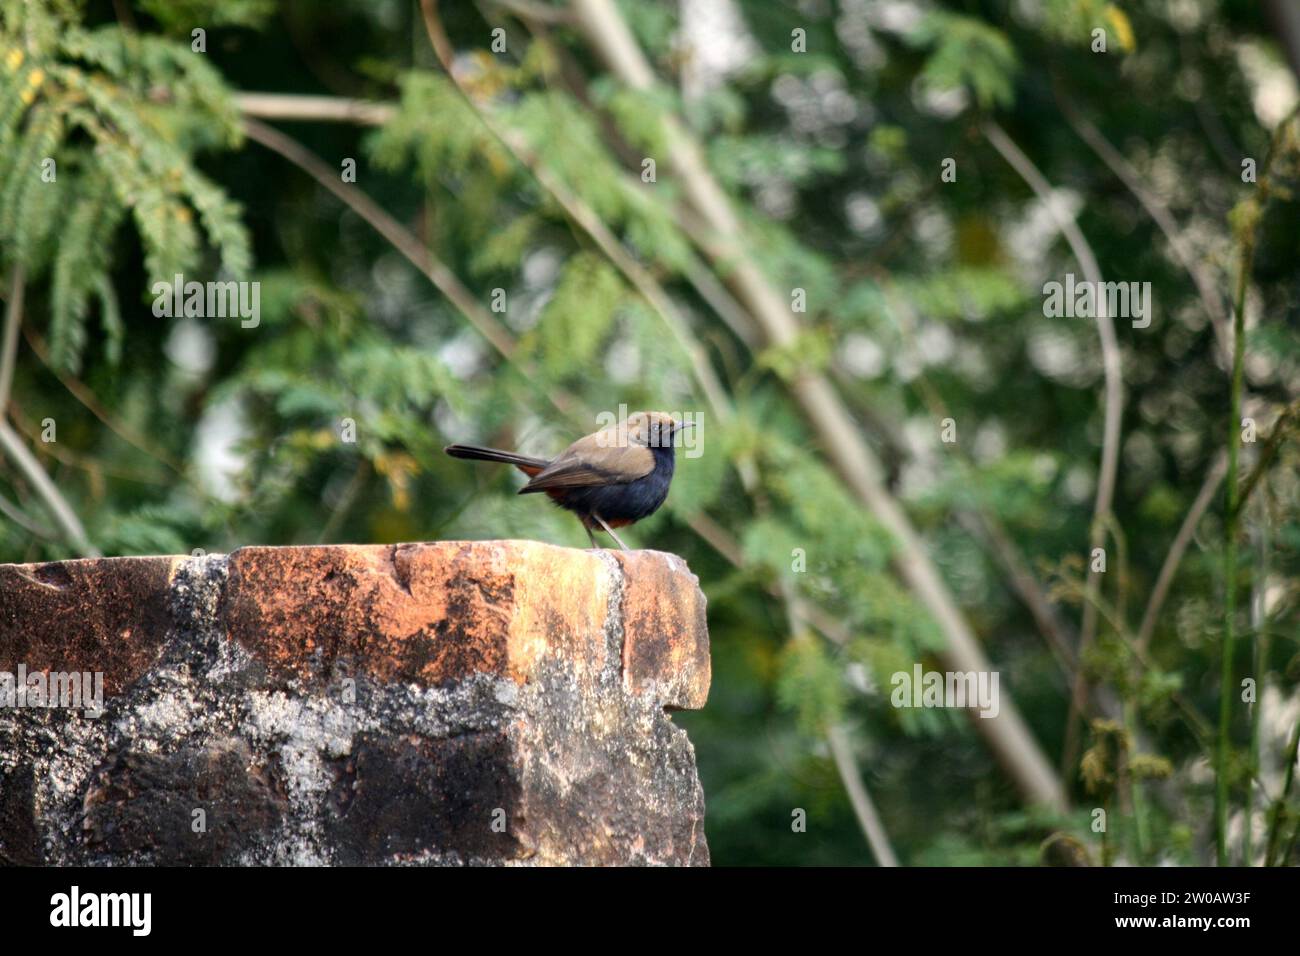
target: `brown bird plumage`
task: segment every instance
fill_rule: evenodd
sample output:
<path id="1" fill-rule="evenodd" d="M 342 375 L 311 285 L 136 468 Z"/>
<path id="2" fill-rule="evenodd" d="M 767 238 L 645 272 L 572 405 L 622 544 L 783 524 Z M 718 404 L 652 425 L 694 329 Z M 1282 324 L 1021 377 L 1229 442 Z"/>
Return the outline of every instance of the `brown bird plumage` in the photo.
<path id="1" fill-rule="evenodd" d="M 683 423 L 662 412 L 636 412 L 624 422 L 578 439 L 552 461 L 501 450 L 460 444 L 448 445 L 445 453 L 457 458 L 513 464 L 531 478 L 518 493 L 545 493 L 560 506 L 576 514 L 586 530 L 593 547 L 597 547 L 593 532 L 596 526 L 610 534 L 623 550 L 628 550 L 613 529 L 629 525 L 653 513 L 665 500 L 675 467 L 673 439 L 677 433 L 695 423 Z"/>

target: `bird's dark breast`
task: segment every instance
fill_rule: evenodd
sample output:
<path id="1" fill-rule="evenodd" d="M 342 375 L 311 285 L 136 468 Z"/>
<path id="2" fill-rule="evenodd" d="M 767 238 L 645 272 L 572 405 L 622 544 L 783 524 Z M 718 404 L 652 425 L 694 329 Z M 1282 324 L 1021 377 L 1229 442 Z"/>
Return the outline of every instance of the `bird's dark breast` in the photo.
<path id="1" fill-rule="evenodd" d="M 602 486 L 567 489 L 562 499 L 557 496 L 556 500 L 561 506 L 582 516 L 598 515 L 615 527 L 638 521 L 654 513 L 666 499 L 675 468 L 673 449 L 669 448 L 654 448 L 655 466 L 649 474 L 629 482 Z"/>

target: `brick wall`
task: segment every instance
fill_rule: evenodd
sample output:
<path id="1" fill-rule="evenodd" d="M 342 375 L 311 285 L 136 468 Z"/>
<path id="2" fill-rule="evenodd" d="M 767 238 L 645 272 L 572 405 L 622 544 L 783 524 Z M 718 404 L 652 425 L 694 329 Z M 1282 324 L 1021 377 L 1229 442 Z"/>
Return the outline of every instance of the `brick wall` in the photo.
<path id="1" fill-rule="evenodd" d="M 671 710 L 703 707 L 711 680 L 704 598 L 681 559 L 658 552 L 577 551 L 522 540 L 401 545 L 244 548 L 227 555 L 89 559 L 34 565 L 0 565 L 0 676 L 0 746 L 0 864 L 707 864 L 702 795 L 690 743 L 671 718 Z M 41 707 L 34 691 L 50 674 L 102 679 L 103 707 Z M 24 671 L 28 706 L 4 699 Z"/>

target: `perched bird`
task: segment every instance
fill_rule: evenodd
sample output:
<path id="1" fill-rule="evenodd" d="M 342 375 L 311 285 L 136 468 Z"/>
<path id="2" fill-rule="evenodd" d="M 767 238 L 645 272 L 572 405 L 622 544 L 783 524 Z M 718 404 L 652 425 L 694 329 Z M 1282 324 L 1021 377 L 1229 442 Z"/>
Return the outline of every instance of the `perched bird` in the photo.
<path id="1" fill-rule="evenodd" d="M 578 439 L 556 458 L 549 460 L 478 446 L 454 444 L 443 449 L 450 457 L 512 464 L 531 478 L 519 494 L 545 492 L 556 504 L 574 513 L 583 524 L 593 547 L 598 547 L 592 530 L 599 525 L 624 551 L 628 550 L 613 529 L 629 525 L 654 513 L 666 499 L 675 468 L 673 438 L 678 432 L 693 426 L 695 422 L 679 422 L 664 412 L 635 412 L 626 421 Z"/>

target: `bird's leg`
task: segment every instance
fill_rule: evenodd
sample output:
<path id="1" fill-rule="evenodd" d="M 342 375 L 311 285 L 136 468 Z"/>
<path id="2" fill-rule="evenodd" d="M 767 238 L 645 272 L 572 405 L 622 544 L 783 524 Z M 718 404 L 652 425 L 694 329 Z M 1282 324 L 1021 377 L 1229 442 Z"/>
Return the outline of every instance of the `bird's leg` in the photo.
<path id="1" fill-rule="evenodd" d="M 589 524 L 585 521 L 583 521 L 583 526 L 588 535 L 591 546 L 594 549 L 600 549 L 594 537 L 594 534 Z"/>
<path id="2" fill-rule="evenodd" d="M 622 551 L 630 551 L 610 526 L 597 513 L 592 515 L 600 523 L 603 528 L 617 543 Z"/>

